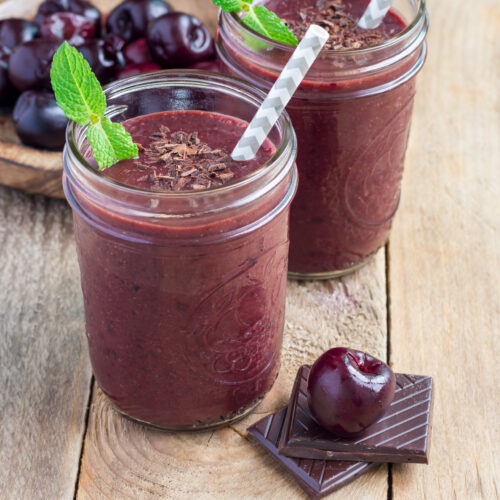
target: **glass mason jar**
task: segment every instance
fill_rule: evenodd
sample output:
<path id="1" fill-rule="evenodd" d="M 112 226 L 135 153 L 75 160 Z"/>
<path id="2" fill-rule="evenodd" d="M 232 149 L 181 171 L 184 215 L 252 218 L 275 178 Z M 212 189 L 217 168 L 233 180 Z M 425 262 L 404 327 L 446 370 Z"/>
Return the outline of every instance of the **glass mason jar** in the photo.
<path id="1" fill-rule="evenodd" d="M 170 430 L 199 429 L 228 424 L 251 411 L 271 387 L 278 373 L 284 321 L 286 275 L 287 270 L 289 206 L 298 184 L 295 163 L 296 139 L 288 117 L 284 114 L 268 136 L 275 149 L 269 160 L 231 184 L 201 191 L 151 192 L 118 182 L 97 171 L 88 163 L 89 149 L 83 128 L 73 123 L 69 124 L 64 155 L 64 187 L 66 196 L 73 210 L 75 235 L 81 275 L 89 353 L 96 381 L 112 403 L 120 412 L 136 420 Z M 262 92 L 227 76 L 195 71 L 178 72 L 164 71 L 118 81 L 106 89 L 110 117 L 119 121 L 163 111 L 194 109 L 208 112 L 207 120 L 219 113 L 249 121 L 263 98 Z"/>
<path id="2" fill-rule="evenodd" d="M 407 26 L 400 33 L 378 45 L 362 49 L 323 50 L 287 107 L 298 138 L 299 189 L 291 208 L 289 276 L 294 278 L 325 279 L 343 275 L 358 268 L 388 240 L 392 220 L 399 203 L 401 182 L 415 91 L 415 77 L 424 63 L 426 52 L 425 37 L 428 26 L 428 17 L 424 0 L 394 0 L 393 10 Z M 220 13 L 216 47 L 224 71 L 238 76 L 265 91 L 269 89 L 293 51 L 293 47 L 271 41 L 246 28 L 235 14 Z M 293 17 L 300 7 L 313 4 L 317 0 L 268 0 L 263 3 L 283 17 Z"/>

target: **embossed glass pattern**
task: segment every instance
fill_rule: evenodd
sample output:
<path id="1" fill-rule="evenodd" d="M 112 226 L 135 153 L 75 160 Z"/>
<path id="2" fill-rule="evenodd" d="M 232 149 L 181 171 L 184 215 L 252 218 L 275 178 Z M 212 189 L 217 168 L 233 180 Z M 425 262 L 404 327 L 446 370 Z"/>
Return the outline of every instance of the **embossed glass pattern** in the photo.
<path id="1" fill-rule="evenodd" d="M 323 50 L 287 108 L 298 137 L 298 164 L 300 185 L 291 209 L 289 276 L 299 278 L 328 278 L 343 275 L 358 268 L 387 241 L 393 217 L 398 207 L 403 169 L 415 91 L 415 77 L 425 61 L 425 39 L 428 23 L 425 0 L 395 0 L 393 7 L 403 18 L 407 27 L 392 38 L 376 46 L 364 49 Z M 243 78 L 262 89 L 269 89 L 293 49 L 287 46 L 269 41 L 247 30 L 234 15 L 222 13 L 219 18 L 217 49 L 224 70 Z M 265 3 L 282 15 L 297 11 L 301 6 L 311 4 L 314 0 L 266 0 Z"/>
<path id="2" fill-rule="evenodd" d="M 65 191 L 74 213 L 75 232 L 81 275 L 89 350 L 96 381 L 117 409 L 132 418 L 167 429 L 196 429 L 224 425 L 250 412 L 271 387 L 278 373 L 283 330 L 288 247 L 288 215 L 290 202 L 295 192 L 297 177 L 295 165 L 296 141 L 288 117 L 283 116 L 269 136 L 277 151 L 267 163 L 231 184 L 210 190 L 154 193 L 120 184 L 92 170 L 85 160 L 86 143 L 82 129 L 72 124 L 68 131 L 68 144 L 65 150 Z M 107 89 L 111 113 L 120 119 L 171 109 L 195 109 L 221 113 L 248 120 L 255 112 L 262 97 L 260 92 L 226 76 L 197 72 L 186 73 L 162 72 L 118 82 Z"/>

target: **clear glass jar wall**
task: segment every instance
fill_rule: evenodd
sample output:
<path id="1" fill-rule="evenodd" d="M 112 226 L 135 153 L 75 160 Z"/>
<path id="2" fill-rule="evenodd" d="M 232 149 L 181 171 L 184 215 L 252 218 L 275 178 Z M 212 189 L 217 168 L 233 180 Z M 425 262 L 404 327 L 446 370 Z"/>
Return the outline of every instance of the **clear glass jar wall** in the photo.
<path id="1" fill-rule="evenodd" d="M 80 267 L 89 350 L 96 381 L 119 411 L 135 419 L 167 429 L 196 429 L 224 425 L 248 413 L 263 397 L 272 385 L 278 372 L 283 331 L 288 244 L 288 212 L 298 182 L 295 165 L 296 140 L 288 118 L 283 116 L 268 137 L 276 150 L 270 159 L 254 171 L 231 184 L 203 191 L 152 193 L 111 180 L 88 165 L 88 146 L 82 128 L 72 123 L 68 130 L 68 141 L 64 155 L 64 188 L 74 214 L 75 234 Z M 215 119 L 222 114 L 247 120 L 253 116 L 262 97 L 259 91 L 225 76 L 198 72 L 161 72 L 120 81 L 107 89 L 111 115 L 118 121 L 168 110 L 194 109 L 208 112 L 207 119 Z"/>
<path id="2" fill-rule="evenodd" d="M 395 0 L 392 12 L 406 27 L 392 38 L 378 45 L 364 49 L 323 50 L 287 108 L 298 137 L 298 164 L 300 184 L 291 212 L 289 276 L 297 278 L 329 278 L 345 274 L 358 268 L 387 241 L 393 217 L 398 206 L 403 168 L 415 92 L 415 76 L 423 65 L 426 53 L 425 36 L 429 24 L 424 0 Z M 270 41 L 247 29 L 234 14 L 222 13 L 219 18 L 217 50 L 224 70 L 240 77 L 265 91 L 269 89 L 293 51 L 292 47 Z M 284 17 L 293 16 L 302 6 L 312 4 L 317 0 L 270 0 L 262 2 Z"/>

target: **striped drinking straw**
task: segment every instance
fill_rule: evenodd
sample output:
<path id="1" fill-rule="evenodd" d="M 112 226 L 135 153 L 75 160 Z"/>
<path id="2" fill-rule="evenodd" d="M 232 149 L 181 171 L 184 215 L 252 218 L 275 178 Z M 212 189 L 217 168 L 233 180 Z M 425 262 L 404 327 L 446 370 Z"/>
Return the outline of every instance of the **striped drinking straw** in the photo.
<path id="1" fill-rule="evenodd" d="M 386 15 L 390 8 L 393 0 L 371 0 L 368 6 L 358 22 L 358 26 L 365 29 L 373 29 L 378 27 Z"/>
<path id="2" fill-rule="evenodd" d="M 235 147 L 230 157 L 237 161 L 245 161 L 254 158 L 257 152 L 289 101 L 322 49 L 329 36 L 326 30 L 316 25 L 311 25 L 298 45 L 276 81 Z"/>

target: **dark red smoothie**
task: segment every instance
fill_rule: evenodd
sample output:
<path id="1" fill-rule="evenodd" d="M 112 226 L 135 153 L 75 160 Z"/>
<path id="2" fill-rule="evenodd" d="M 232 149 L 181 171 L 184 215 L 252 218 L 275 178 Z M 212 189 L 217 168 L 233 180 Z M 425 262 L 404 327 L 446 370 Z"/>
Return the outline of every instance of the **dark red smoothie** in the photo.
<path id="1" fill-rule="evenodd" d="M 141 145 L 139 159 L 124 160 L 104 171 L 104 175 L 125 184 L 143 189 L 157 192 L 168 191 L 183 191 L 209 189 L 232 183 L 256 170 L 273 156 L 275 149 L 270 141 L 265 141 L 253 160 L 246 162 L 234 162 L 229 156 L 237 141 L 243 134 L 248 123 L 225 115 L 193 110 L 152 114 L 129 120 L 123 123 L 136 142 Z M 207 168 L 201 168 L 205 163 Z"/>
<path id="2" fill-rule="evenodd" d="M 195 111 L 169 111 L 135 118 L 125 122 L 135 141 L 142 145 L 139 159 L 123 161 L 99 174 L 108 179 L 134 187 L 155 211 L 155 216 L 144 218 L 132 210 L 125 216 L 105 201 L 99 206 L 85 197 L 86 192 L 66 183 L 66 192 L 74 211 L 75 231 L 81 274 L 89 348 L 93 369 L 97 382 L 116 407 L 125 414 L 139 420 L 168 429 L 191 429 L 223 424 L 250 411 L 272 385 L 278 373 L 283 329 L 288 243 L 288 208 L 293 189 L 289 175 L 281 186 L 242 208 L 237 196 L 253 196 L 250 179 L 276 153 L 276 146 L 268 140 L 254 161 L 235 164 L 228 156 L 247 123 L 238 119 L 216 113 Z M 234 198 L 233 209 L 221 204 L 231 190 L 244 190 Z M 127 204 L 127 196 L 135 196 L 133 190 L 125 188 L 118 199 Z"/>
<path id="3" fill-rule="evenodd" d="M 298 138 L 299 189 L 291 208 L 289 270 L 292 277 L 326 278 L 341 275 L 356 268 L 387 241 L 393 217 L 398 205 L 415 88 L 415 75 L 423 62 L 425 50 L 422 45 L 426 22 L 420 40 L 416 28 L 413 40 L 383 45 L 389 40 L 409 37 L 405 22 L 395 11 L 390 11 L 379 28 L 372 30 L 363 30 L 355 25 L 369 2 L 360 0 L 271 0 L 263 2 L 288 22 L 300 38 L 308 25 L 314 22 L 329 30 L 331 38 L 287 107 Z M 218 39 L 218 53 L 226 69 L 263 89 L 270 87 L 293 49 L 273 43 L 265 50 L 258 50 L 259 45 L 249 42 L 248 33 L 241 37 L 236 17 L 222 14 Z"/>

